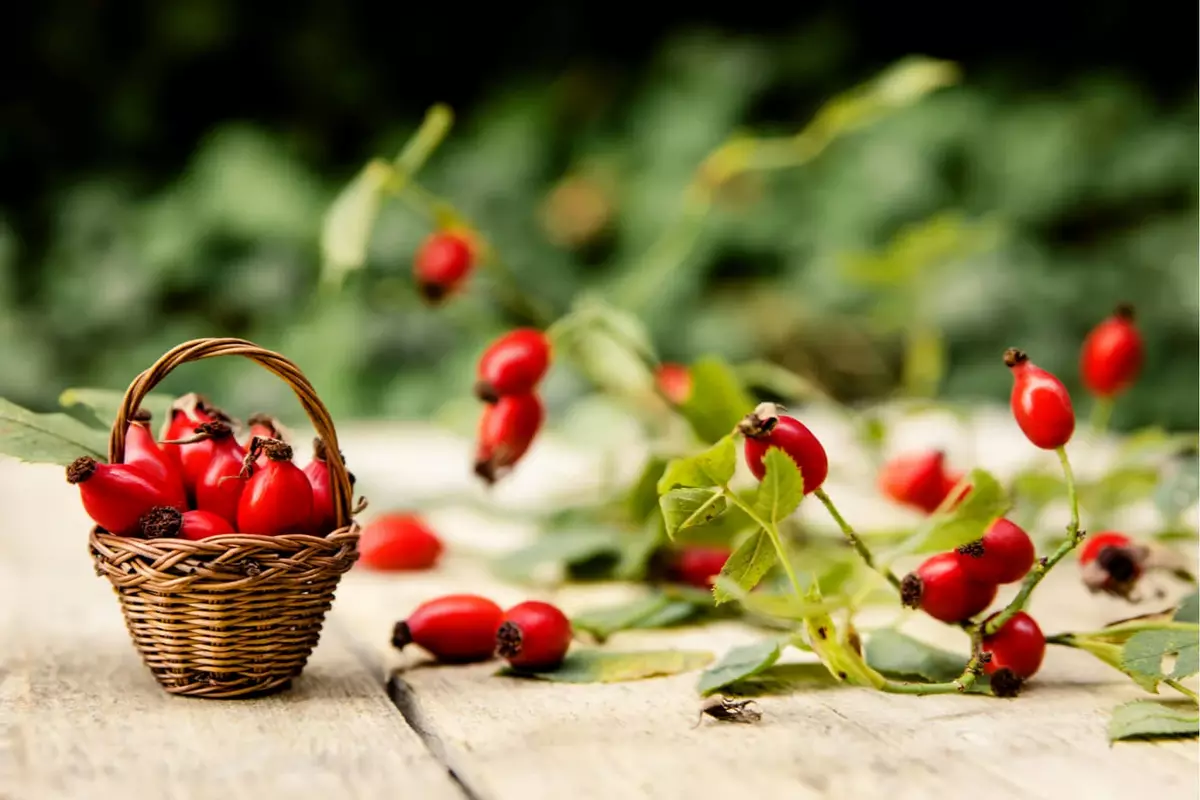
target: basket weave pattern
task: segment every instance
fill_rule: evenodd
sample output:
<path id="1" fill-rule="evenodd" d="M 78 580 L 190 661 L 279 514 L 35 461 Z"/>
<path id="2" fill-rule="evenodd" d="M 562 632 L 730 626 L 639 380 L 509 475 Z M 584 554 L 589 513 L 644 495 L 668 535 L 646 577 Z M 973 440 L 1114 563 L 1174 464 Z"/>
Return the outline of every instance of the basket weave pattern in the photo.
<path id="1" fill-rule="evenodd" d="M 231 534 L 200 540 L 121 538 L 94 528 L 88 540 L 98 574 L 107 577 L 118 594 L 130 634 L 145 664 L 169 693 L 213 698 L 231 698 L 259 695 L 284 688 L 300 673 L 317 642 L 338 581 L 357 559 L 358 528 L 350 518 L 351 487 L 329 415 L 307 380 L 291 362 L 281 356 L 239 339 L 202 339 L 176 346 L 136 379 L 127 392 L 111 433 L 109 458 L 112 463 L 122 462 L 126 426 L 148 392 L 175 367 L 190 361 L 224 355 L 244 355 L 275 373 L 291 385 L 326 447 L 338 528 L 326 537 L 307 535 L 263 536 Z"/>

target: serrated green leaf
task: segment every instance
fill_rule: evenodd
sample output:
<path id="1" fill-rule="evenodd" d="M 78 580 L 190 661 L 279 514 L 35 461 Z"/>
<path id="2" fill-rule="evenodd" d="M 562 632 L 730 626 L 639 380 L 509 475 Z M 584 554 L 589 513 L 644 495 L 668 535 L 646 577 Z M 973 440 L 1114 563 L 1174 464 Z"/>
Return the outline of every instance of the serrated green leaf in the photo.
<path id="1" fill-rule="evenodd" d="M 728 435 L 742 418 L 753 410 L 754 402 L 733 368 L 720 359 L 709 357 L 697 360 L 689 368 L 692 380 L 692 391 L 687 401 L 679 408 L 680 412 L 688 421 L 699 438 L 706 442 L 715 442 Z"/>
<path id="2" fill-rule="evenodd" d="M 750 677 L 772 666 L 781 655 L 781 644 L 775 640 L 765 640 L 761 642 L 733 648 L 715 664 L 710 667 L 701 675 L 697 688 L 701 695 L 708 695 L 736 681 Z"/>
<path id="3" fill-rule="evenodd" d="M 758 491 L 754 506 L 759 515 L 771 522 L 777 522 L 791 515 L 798 507 L 804 496 L 802 475 L 795 462 L 782 449 L 771 447 L 764 457 L 765 474 Z"/>
<path id="4" fill-rule="evenodd" d="M 59 404 L 65 408 L 81 406 L 91 410 L 106 427 L 111 426 L 124 400 L 124 392 L 115 390 L 88 388 L 69 388 L 60 393 Z M 159 427 L 169 416 L 174 398 L 167 395 L 151 393 L 142 400 L 142 408 L 150 412 L 152 429 L 157 431 Z"/>
<path id="5" fill-rule="evenodd" d="M 1178 622 L 1200 623 L 1200 593 L 1194 592 L 1181 600 L 1172 618 L 1173 621 Z"/>
<path id="6" fill-rule="evenodd" d="M 1189 630 L 1153 630 L 1139 631 L 1129 638 L 1124 646 L 1121 663 L 1123 669 L 1132 674 L 1152 680 L 1175 679 L 1185 678 L 1200 672 L 1200 626 Z M 1164 659 L 1174 657 L 1175 663 L 1169 671 L 1164 670 Z"/>
<path id="7" fill-rule="evenodd" d="M 808 689 L 828 688 L 837 685 L 837 681 L 821 663 L 789 663 L 787 664 L 776 664 L 748 677 L 727 684 L 724 688 L 724 694 L 739 696 L 789 695 Z"/>
<path id="8" fill-rule="evenodd" d="M 770 537 L 765 530 L 759 529 L 756 533 L 747 538 L 733 553 L 726 562 L 714 584 L 713 595 L 715 601 L 718 605 L 736 599 L 737 595 L 730 593 L 730 583 L 743 593 L 749 592 L 759 583 L 776 562 L 777 554 Z"/>
<path id="9" fill-rule="evenodd" d="M 707 524 L 725 512 L 729 504 L 721 490 L 701 488 L 681 488 L 672 490 L 660 498 L 660 504 L 668 536 L 672 538 L 680 531 Z"/>
<path id="10" fill-rule="evenodd" d="M 567 683 L 614 683 L 674 675 L 703 668 L 713 660 L 713 654 L 705 651 L 669 650 L 620 652 L 591 649 L 573 649 L 558 668 L 550 671 L 534 672 L 519 671 L 509 667 L 502 669 L 498 674 L 502 675 Z"/>
<path id="11" fill-rule="evenodd" d="M 322 280 L 336 286 L 340 285 L 348 273 L 361 269 L 366 259 L 367 249 L 387 184 L 396 172 L 384 161 L 376 159 L 368 163 L 338 195 L 330 206 L 324 218 L 320 243 L 323 259 Z"/>
<path id="12" fill-rule="evenodd" d="M 1142 739 L 1193 737 L 1200 734 L 1200 715 L 1195 704 L 1185 702 L 1165 703 L 1146 700 L 1139 700 L 1117 706 L 1113 711 L 1108 730 L 1110 742 L 1137 738 Z"/>
<path id="13" fill-rule="evenodd" d="M 1103 662 L 1122 672 L 1129 677 L 1142 688 L 1149 692 L 1156 692 L 1158 681 L 1140 674 L 1131 673 L 1122 666 L 1123 643 L 1116 643 L 1097 638 L 1075 636 L 1071 640 L 1071 646 L 1084 650 Z"/>
<path id="14" fill-rule="evenodd" d="M 108 437 L 105 432 L 89 426 L 67 414 L 59 413 L 41 414 L 30 411 L 0 398 L 0 453 L 28 463 L 51 463 L 65 466 L 82 456 L 90 456 L 102 461 L 107 460 Z"/>
<path id="15" fill-rule="evenodd" d="M 691 602 L 670 598 L 660 593 L 619 605 L 589 610 L 572 617 L 573 628 L 591 633 L 601 643 L 618 631 L 636 629 L 655 629 L 673 626 L 694 618 L 701 609 Z"/>
<path id="16" fill-rule="evenodd" d="M 946 682 L 954 680 L 961 676 L 968 658 L 931 646 L 895 630 L 883 629 L 871 634 L 865 645 L 865 660 L 871 667 L 889 677 L 907 681 Z"/>
<path id="17" fill-rule="evenodd" d="M 981 538 L 991 523 L 1006 513 L 1011 505 L 1003 488 L 993 475 L 981 469 L 973 469 L 967 479 L 972 488 L 963 501 L 954 509 L 935 515 L 900 549 L 900 553 L 914 553 L 947 551 Z"/>
<path id="18" fill-rule="evenodd" d="M 707 450 L 695 456 L 676 459 L 669 462 L 657 486 L 660 496 L 678 487 L 695 488 L 704 488 L 725 485 L 734 475 L 736 468 L 736 448 L 731 436 L 725 436 Z"/>

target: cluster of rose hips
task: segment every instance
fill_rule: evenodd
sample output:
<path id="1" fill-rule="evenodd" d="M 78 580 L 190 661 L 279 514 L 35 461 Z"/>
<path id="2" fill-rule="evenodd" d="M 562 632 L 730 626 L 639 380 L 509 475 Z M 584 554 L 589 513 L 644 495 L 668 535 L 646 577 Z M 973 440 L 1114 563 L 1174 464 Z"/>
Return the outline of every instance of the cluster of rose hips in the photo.
<path id="1" fill-rule="evenodd" d="M 443 663 L 467 663 L 485 661 L 497 656 L 505 659 L 515 669 L 532 672 L 552 670 L 562 663 L 572 640 L 571 622 L 560 609 L 548 603 L 529 600 L 505 610 L 488 598 L 472 594 L 456 594 L 424 602 L 404 620 L 395 625 L 391 644 L 400 649 L 414 642 Z"/>
<path id="2" fill-rule="evenodd" d="M 549 342 L 542 332 L 527 327 L 508 332 L 491 343 L 478 361 L 475 394 L 486 406 L 479 425 L 475 459 L 475 473 L 488 484 L 492 484 L 512 468 L 527 451 L 543 423 L 544 409 L 536 390 L 550 365 L 551 351 Z"/>
<path id="3" fill-rule="evenodd" d="M 190 393 L 176 400 L 158 441 L 150 430 L 150 415 L 141 410 L 126 427 L 124 463 L 101 463 L 90 457 L 80 457 L 67 468 L 67 481 L 78 486 L 85 511 L 102 530 L 118 535 L 145 538 L 171 537 L 198 540 L 234 532 L 257 535 L 309 534 L 323 536 L 335 530 L 336 516 L 324 442 L 315 440 L 313 458 L 303 470 L 294 463 L 292 448 L 284 441 L 281 426 L 271 417 L 262 414 L 251 417 L 245 444 L 237 440 L 234 420 L 199 395 Z"/>

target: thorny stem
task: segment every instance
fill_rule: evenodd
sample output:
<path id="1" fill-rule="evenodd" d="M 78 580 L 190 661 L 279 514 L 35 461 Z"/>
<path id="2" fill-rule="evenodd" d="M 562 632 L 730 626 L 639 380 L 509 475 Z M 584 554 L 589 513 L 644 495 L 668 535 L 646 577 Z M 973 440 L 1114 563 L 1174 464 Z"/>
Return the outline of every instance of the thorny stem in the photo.
<path id="1" fill-rule="evenodd" d="M 1062 544 L 1049 556 L 1037 561 L 1024 579 L 1020 591 L 1006 607 L 987 622 L 984 633 L 990 635 L 999 629 L 1016 614 L 1025 608 L 1035 588 L 1054 566 L 1077 547 L 1086 535 L 1080 528 L 1078 500 L 1074 476 L 1064 447 L 1058 447 L 1057 451 L 1064 473 L 1071 512 L 1071 520 L 1067 529 L 1068 535 Z"/>
<path id="2" fill-rule="evenodd" d="M 775 523 L 765 521 L 745 502 L 726 486 L 722 486 L 723 493 L 729 501 L 743 511 L 753 521 L 765 530 L 773 545 L 795 592 L 798 598 L 803 598 L 804 593 L 783 544 L 781 536 Z"/>
<path id="3" fill-rule="evenodd" d="M 877 565 L 873 555 L 870 550 L 840 513 L 826 492 L 818 487 L 814 493 L 824 505 L 847 539 L 857 552 L 866 566 L 881 575 L 899 592 L 901 591 L 901 581 L 891 570 Z"/>
<path id="4" fill-rule="evenodd" d="M 1097 398 L 1093 405 L 1090 420 L 1091 428 L 1097 433 L 1102 433 L 1106 431 L 1108 424 L 1110 420 L 1113 407 L 1113 400 L 1110 398 Z"/>

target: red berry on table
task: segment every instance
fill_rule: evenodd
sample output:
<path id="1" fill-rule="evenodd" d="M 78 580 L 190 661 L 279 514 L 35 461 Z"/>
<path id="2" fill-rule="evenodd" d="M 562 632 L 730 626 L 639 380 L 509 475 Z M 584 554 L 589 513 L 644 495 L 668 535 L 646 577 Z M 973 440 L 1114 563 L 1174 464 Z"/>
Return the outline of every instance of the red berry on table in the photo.
<path id="1" fill-rule="evenodd" d="M 957 482 L 950 479 L 945 470 L 945 454 L 940 450 L 924 453 L 901 455 L 889 461 L 880 472 L 878 483 L 883 494 L 896 502 L 930 513 L 936 510 Z"/>
<path id="2" fill-rule="evenodd" d="M 260 535 L 275 535 L 308 533 L 311 527 L 313 495 L 311 485 L 303 471 L 292 462 L 292 447 L 282 442 L 269 440 L 262 446 L 269 459 L 266 467 L 256 471 L 246 484 L 239 500 L 236 523 L 239 532 Z"/>
<path id="3" fill-rule="evenodd" d="M 983 664 L 984 672 L 990 676 L 993 690 L 998 696 L 1013 696 L 1018 692 L 1023 681 L 1033 676 L 1041 666 L 1046 648 L 1046 641 L 1043 633 L 1033 618 L 1023 611 L 1015 614 L 993 634 L 982 637 L 982 652 L 991 657 Z"/>
<path id="4" fill-rule="evenodd" d="M 1135 541 L 1125 534 L 1113 531 L 1108 531 L 1095 534 L 1087 538 L 1080 547 L 1079 554 L 1083 582 L 1092 593 L 1101 592 L 1129 599 L 1143 573 L 1150 551 L 1148 547 Z"/>
<path id="5" fill-rule="evenodd" d="M 160 483 L 139 466 L 127 464 L 106 464 L 87 456 L 77 459 L 66 470 L 68 482 L 79 487 L 84 509 L 94 522 L 108 532 L 120 535 L 138 535 L 140 518 L 156 506 L 172 506 L 181 512 L 186 510 L 186 504 L 170 500 Z"/>
<path id="6" fill-rule="evenodd" d="M 948 552 L 930 557 L 902 580 L 902 600 L 905 606 L 919 608 L 938 620 L 949 623 L 957 623 L 970 618 L 986 609 L 996 597 L 997 587 L 995 583 L 983 583 L 971 580 L 963 568 L 956 553 Z"/>
<path id="7" fill-rule="evenodd" d="M 1130 386 L 1140 372 L 1144 359 L 1144 346 L 1142 338 L 1134 322 L 1133 308 L 1128 305 L 1120 305 L 1111 316 L 1097 325 L 1088 335 L 1083 344 L 1080 363 L 1083 382 L 1090 392 L 1102 398 L 1112 397 Z"/>
<path id="8" fill-rule="evenodd" d="M 770 448 L 775 447 L 786 453 L 800 469 L 803 480 L 803 490 L 806 495 L 820 488 L 827 476 L 828 470 L 827 454 L 819 441 L 807 427 L 793 417 L 780 415 L 778 406 L 771 403 L 764 403 L 737 426 L 745 436 L 744 457 L 752 473 L 761 481 L 766 474 L 765 455 Z"/>
<path id="9" fill-rule="evenodd" d="M 377 570 L 418 570 L 427 569 L 435 565 L 443 551 L 443 544 L 437 535 L 417 515 L 402 513 L 391 513 L 378 517 L 364 527 L 358 546 L 362 565 Z"/>
<path id="10" fill-rule="evenodd" d="M 240 446 L 230 438 L 213 452 L 207 467 L 196 485 L 194 492 L 196 508 L 213 513 L 226 520 L 236 520 L 241 497 L 249 478 L 242 476 L 245 454 Z"/>
<path id="11" fill-rule="evenodd" d="M 463 235 L 447 231 L 439 231 L 429 236 L 418 250 L 414 263 L 414 272 L 419 292 L 429 303 L 438 303 L 459 287 L 468 276 L 473 265 L 474 257 L 471 245 Z"/>
<path id="12" fill-rule="evenodd" d="M 496 403 L 486 407 L 482 416 L 479 428 L 475 461 L 475 471 L 487 484 L 492 484 L 523 457 L 531 444 L 543 422 L 544 412 L 540 399 L 534 394 L 501 397 Z"/>
<path id="13" fill-rule="evenodd" d="M 503 621 L 496 635 L 496 652 L 515 668 L 531 671 L 541 671 L 552 670 L 561 664 L 571 643 L 572 633 L 571 623 L 564 613 L 552 604 L 536 601 L 530 601 L 516 605 L 505 612 Z"/>
<path id="14" fill-rule="evenodd" d="M 1061 382 L 1052 374 L 1034 365 L 1023 351 L 1011 347 L 1004 355 L 1005 364 L 1010 367 L 1014 380 L 1010 403 L 1014 417 L 1022 431 L 1033 444 L 1042 449 L 1052 450 L 1063 446 L 1070 440 L 1075 426 L 1075 417 L 1069 394 Z"/>
<path id="15" fill-rule="evenodd" d="M 162 485 L 165 494 L 172 504 L 187 504 L 187 496 L 178 463 L 167 455 L 155 440 L 149 428 L 150 414 L 140 410 L 127 427 L 125 442 L 124 463 L 138 466 Z"/>
<path id="16" fill-rule="evenodd" d="M 655 372 L 655 379 L 659 392 L 673 405 L 684 405 L 691 396 L 692 388 L 692 381 L 689 369 L 681 364 L 665 362 L 658 366 Z"/>
<path id="17" fill-rule="evenodd" d="M 710 589 L 732 553 L 731 549 L 719 546 L 687 545 L 681 548 L 674 558 L 669 570 L 670 577 L 679 582 L 704 589 Z"/>
<path id="18" fill-rule="evenodd" d="M 1020 580 L 1030 571 L 1035 559 L 1035 548 L 1033 542 L 1024 530 L 1007 519 L 1001 518 L 994 521 L 980 540 L 961 546 L 956 550 L 962 568 L 969 579 L 982 583 L 1005 584 Z"/>
<path id="19" fill-rule="evenodd" d="M 320 438 L 315 438 L 313 445 L 313 458 L 303 470 L 312 487 L 313 501 L 313 509 L 312 532 L 316 535 L 325 535 L 335 530 L 336 514 L 333 497 L 332 484 L 327 461 L 327 452 L 325 444 Z"/>
<path id="20" fill-rule="evenodd" d="M 181 513 L 175 508 L 162 506 L 152 509 L 140 519 L 141 536 L 148 539 L 165 538 L 181 538 L 196 541 L 219 535 L 231 534 L 235 532 L 231 523 L 226 519 L 209 511 L 193 510 Z"/>
<path id="21" fill-rule="evenodd" d="M 487 660 L 493 657 L 496 646 L 496 635 L 505 614 L 495 602 L 477 595 L 460 594 L 446 596 L 423 603 L 405 620 L 396 624 L 393 632 L 392 645 L 400 650 L 412 642 L 428 651 L 441 662 L 462 663 Z"/>
<path id="22" fill-rule="evenodd" d="M 530 394 L 548 371 L 551 355 L 549 341 L 541 331 L 527 328 L 514 330 L 496 339 L 487 349 L 478 362 L 475 392 L 478 398 L 489 403 L 495 403 L 502 396 Z"/>

